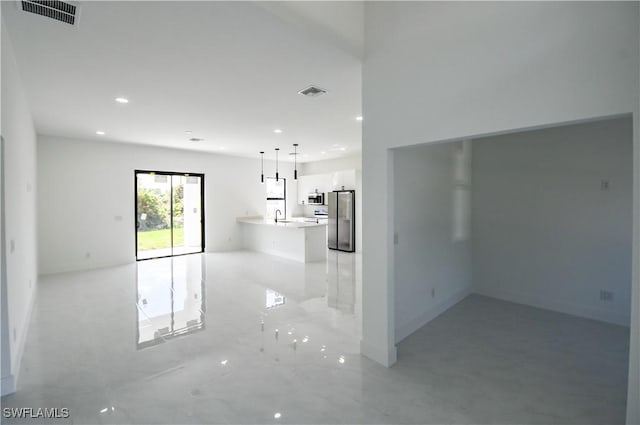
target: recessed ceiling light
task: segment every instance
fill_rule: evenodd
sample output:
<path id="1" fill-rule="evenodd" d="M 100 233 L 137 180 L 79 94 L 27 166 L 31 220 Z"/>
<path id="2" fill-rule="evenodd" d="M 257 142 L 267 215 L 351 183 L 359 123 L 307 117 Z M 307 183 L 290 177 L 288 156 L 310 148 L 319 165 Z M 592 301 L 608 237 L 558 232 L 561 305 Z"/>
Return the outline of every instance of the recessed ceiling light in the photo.
<path id="1" fill-rule="evenodd" d="M 363 117 L 361 116 L 357 116 L 355 119 L 358 121 L 362 121 L 363 119 Z"/>
<path id="2" fill-rule="evenodd" d="M 280 129 L 274 129 L 274 131 L 273 129 L 274 133 L 278 134 L 282 133 L 282 130 Z"/>
<path id="3" fill-rule="evenodd" d="M 274 418 L 277 419 L 281 418 L 282 414 L 281 416 L 281 413 L 277 412 L 274 414 Z"/>
<path id="4" fill-rule="evenodd" d="M 129 103 L 129 100 L 126 98 L 122 97 L 118 97 L 114 99 L 116 100 L 115 101 L 119 103 L 124 104 Z"/>
<path id="5" fill-rule="evenodd" d="M 103 132 L 105 131 L 100 130 L 96 131 L 96 134 L 99 135 L 104 135 L 107 133 Z"/>
<path id="6" fill-rule="evenodd" d="M 200 138 L 192 137 L 194 138 L 190 138 L 189 141 L 196 142 L 204 141 L 206 139 Z"/>
<path id="7" fill-rule="evenodd" d="M 325 154 L 327 153 L 324 151 L 319 152 L 324 155 Z"/>

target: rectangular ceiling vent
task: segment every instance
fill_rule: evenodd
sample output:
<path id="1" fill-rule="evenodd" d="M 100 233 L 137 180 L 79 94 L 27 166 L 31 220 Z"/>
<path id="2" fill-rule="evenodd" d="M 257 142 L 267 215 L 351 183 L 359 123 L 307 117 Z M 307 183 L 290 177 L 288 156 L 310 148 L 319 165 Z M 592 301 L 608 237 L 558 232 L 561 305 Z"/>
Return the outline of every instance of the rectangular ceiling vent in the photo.
<path id="1" fill-rule="evenodd" d="M 21 10 L 43 16 L 72 25 L 76 25 L 78 8 L 77 4 L 54 0 L 19 0 L 18 2 Z"/>
<path id="2" fill-rule="evenodd" d="M 321 95 L 327 93 L 327 90 L 312 85 L 300 91 L 297 93 L 308 97 L 316 97 Z"/>

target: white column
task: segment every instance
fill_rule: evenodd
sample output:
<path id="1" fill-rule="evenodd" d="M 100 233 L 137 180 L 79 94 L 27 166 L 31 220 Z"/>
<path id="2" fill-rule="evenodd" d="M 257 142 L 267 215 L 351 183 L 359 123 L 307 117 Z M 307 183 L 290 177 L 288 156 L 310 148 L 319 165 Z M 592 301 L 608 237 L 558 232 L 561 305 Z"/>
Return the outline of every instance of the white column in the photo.
<path id="1" fill-rule="evenodd" d="M 362 327 L 361 354 L 387 367 L 393 365 L 396 361 L 394 306 L 393 231 L 393 152 L 380 147 L 380 149 L 363 150 L 363 199 L 363 254 Z"/>

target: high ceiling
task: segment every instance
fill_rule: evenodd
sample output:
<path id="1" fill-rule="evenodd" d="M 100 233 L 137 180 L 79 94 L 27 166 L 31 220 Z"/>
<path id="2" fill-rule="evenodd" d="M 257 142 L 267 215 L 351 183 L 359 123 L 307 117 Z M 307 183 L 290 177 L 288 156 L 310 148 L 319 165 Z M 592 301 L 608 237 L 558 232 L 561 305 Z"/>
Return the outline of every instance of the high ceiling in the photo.
<path id="1" fill-rule="evenodd" d="M 20 11 L 16 2 L 2 2 L 2 16 L 12 42 L 38 134 L 84 139 L 88 142 L 113 141 L 207 151 L 256 158 L 261 150 L 267 151 L 265 158 L 273 157 L 275 146 L 290 153 L 293 143 L 299 143 L 300 162 L 311 161 L 355 154 L 361 146 L 361 97 L 362 2 L 144 2 L 81 2 L 78 25 L 74 26 Z M 328 90 L 327 94 L 314 98 L 305 97 L 296 93 L 312 84 Z M 126 105 L 115 102 L 116 96 L 130 99 Z M 188 141 L 193 137 L 204 141 Z"/>

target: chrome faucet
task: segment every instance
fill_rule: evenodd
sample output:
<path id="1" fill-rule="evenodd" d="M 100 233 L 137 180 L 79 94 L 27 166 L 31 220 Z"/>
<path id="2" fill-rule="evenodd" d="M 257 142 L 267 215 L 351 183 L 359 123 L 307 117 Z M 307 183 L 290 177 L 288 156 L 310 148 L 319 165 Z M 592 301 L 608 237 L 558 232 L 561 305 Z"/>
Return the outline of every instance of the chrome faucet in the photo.
<path id="1" fill-rule="evenodd" d="M 282 212 L 278 209 L 276 209 L 275 212 L 275 221 L 277 224 L 278 220 L 278 214 L 279 212 L 281 216 L 282 214 Z"/>

